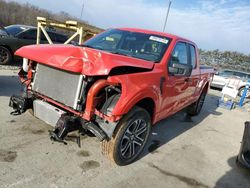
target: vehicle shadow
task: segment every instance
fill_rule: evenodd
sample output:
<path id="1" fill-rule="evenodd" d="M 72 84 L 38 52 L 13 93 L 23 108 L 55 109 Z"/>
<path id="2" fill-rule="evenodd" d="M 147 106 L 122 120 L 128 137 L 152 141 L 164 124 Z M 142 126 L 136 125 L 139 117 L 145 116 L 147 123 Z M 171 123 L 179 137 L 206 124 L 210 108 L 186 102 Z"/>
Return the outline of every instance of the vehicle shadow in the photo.
<path id="1" fill-rule="evenodd" d="M 23 90 L 23 86 L 22 86 L 18 76 L 1 75 L 0 76 L 0 96 L 8 96 L 21 94 L 21 93 Z"/>
<path id="2" fill-rule="evenodd" d="M 4 70 L 19 69 L 20 66 L 21 68 L 22 64 L 22 59 L 19 57 L 15 57 L 13 61 L 12 62 L 8 64 L 0 65 L 0 69 L 1 68 Z"/>
<path id="3" fill-rule="evenodd" d="M 207 94 L 203 108 L 201 112 L 198 116 L 192 117 L 187 116 L 186 112 L 184 110 L 173 115 L 161 121 L 154 126 L 152 127 L 150 136 L 144 150 L 138 160 L 142 158 L 150 153 L 154 153 L 156 149 L 167 143 L 178 136 L 194 127 L 204 120 L 206 117 L 212 114 L 218 116 L 222 114 L 222 113 L 216 111 L 217 107 L 218 101 L 220 97 L 215 95 Z"/>
<path id="4" fill-rule="evenodd" d="M 249 186 L 250 184 L 250 170 L 247 169 L 241 165 L 237 163 L 236 164 L 236 160 L 237 156 L 233 157 L 232 156 L 229 160 L 228 158 L 228 164 L 230 165 L 231 169 L 225 173 L 225 175 L 220 178 L 216 183 L 215 188 L 225 187 L 229 188 L 233 188 L 235 187 L 240 188 L 244 188 Z"/>

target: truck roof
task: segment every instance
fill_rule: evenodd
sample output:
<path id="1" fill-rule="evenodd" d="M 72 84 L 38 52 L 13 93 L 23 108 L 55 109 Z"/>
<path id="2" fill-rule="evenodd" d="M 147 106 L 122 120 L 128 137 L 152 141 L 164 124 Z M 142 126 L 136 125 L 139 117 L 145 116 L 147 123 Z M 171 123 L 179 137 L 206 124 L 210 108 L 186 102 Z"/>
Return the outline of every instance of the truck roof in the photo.
<path id="1" fill-rule="evenodd" d="M 191 43 L 195 43 L 185 38 L 175 35 L 168 33 L 156 31 L 143 29 L 135 28 L 117 28 L 117 29 L 130 31 L 143 33 L 150 34 L 158 35 L 167 37 L 175 39 L 179 39 L 184 40 Z"/>

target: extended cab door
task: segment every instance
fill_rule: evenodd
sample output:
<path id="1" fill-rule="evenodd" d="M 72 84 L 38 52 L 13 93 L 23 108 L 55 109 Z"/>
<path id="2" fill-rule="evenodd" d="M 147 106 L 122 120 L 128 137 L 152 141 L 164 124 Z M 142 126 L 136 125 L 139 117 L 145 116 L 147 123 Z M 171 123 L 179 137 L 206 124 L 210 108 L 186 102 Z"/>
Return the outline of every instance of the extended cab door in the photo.
<path id="1" fill-rule="evenodd" d="M 171 68 L 173 64 L 177 64 L 181 66 L 182 65 L 186 67 L 191 67 L 190 59 L 189 50 L 188 46 L 186 42 L 177 42 L 171 54 L 171 56 L 169 62 L 167 62 L 167 67 L 166 67 L 168 76 L 166 76 L 166 79 L 163 85 L 162 84 L 163 91 L 162 95 L 163 99 L 161 111 L 162 118 L 164 118 L 182 109 L 182 108 L 186 103 L 190 96 L 190 76 L 185 76 L 180 74 L 178 75 L 171 74 L 169 69 Z"/>
<path id="2" fill-rule="evenodd" d="M 200 90 L 198 90 L 199 86 L 198 88 L 199 83 L 201 80 L 201 73 L 200 68 L 198 65 L 198 55 L 196 47 L 192 44 L 189 44 L 188 42 L 188 50 L 189 58 L 192 68 L 192 72 L 188 80 L 189 87 L 188 91 L 188 95 L 189 97 L 187 101 L 186 102 L 188 103 L 193 102 L 197 100 L 200 94 Z"/>

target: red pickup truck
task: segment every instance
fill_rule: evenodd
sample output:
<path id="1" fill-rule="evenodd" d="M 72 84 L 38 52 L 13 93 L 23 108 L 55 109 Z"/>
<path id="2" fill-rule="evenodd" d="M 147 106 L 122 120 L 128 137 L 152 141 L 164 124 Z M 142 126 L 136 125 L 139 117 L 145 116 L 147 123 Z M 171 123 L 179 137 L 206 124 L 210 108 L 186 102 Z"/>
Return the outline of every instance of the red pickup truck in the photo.
<path id="1" fill-rule="evenodd" d="M 194 43 L 186 39 L 165 33 L 138 29 L 123 28 L 119 29 L 110 29 L 99 34 L 85 42 L 82 46 L 62 45 L 35 45 L 23 47 L 17 51 L 16 55 L 23 57 L 23 67 L 19 73 L 20 79 L 26 86 L 26 91 L 24 96 L 11 96 L 10 105 L 15 109 L 15 113 L 20 114 L 29 108 L 33 109 L 34 115 L 55 127 L 51 134 L 51 138 L 62 143 L 67 134 L 72 131 L 79 130 L 82 134 L 90 130 L 102 143 L 102 152 L 118 165 L 127 165 L 136 160 L 143 149 L 149 136 L 151 126 L 161 120 L 185 108 L 189 115 L 196 115 L 200 112 L 213 75 L 213 69 L 201 67 L 198 60 L 198 49 Z"/>

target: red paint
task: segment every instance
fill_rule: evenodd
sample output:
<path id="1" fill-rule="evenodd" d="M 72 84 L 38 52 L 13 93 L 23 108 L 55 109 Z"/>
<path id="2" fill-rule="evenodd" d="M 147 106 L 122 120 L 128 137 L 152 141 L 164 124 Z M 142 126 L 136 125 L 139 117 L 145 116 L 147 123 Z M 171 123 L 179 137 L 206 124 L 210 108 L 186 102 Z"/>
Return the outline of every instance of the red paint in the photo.
<path id="1" fill-rule="evenodd" d="M 55 44 L 57 45 L 32 45 L 23 47 L 16 51 L 15 55 L 17 55 L 44 64 L 57 68 L 69 71 L 91 76 L 96 75 L 108 75 L 111 69 L 115 67 L 124 66 L 129 66 L 140 67 L 150 69 L 152 69 L 154 64 L 151 62 L 134 58 L 128 57 L 123 56 L 102 51 L 69 45 Z"/>
<path id="2" fill-rule="evenodd" d="M 213 75 L 213 71 L 208 69 L 200 69 L 199 61 L 197 60 L 197 65 L 190 77 L 178 77 L 169 75 L 167 69 L 170 56 L 175 46 L 178 41 L 185 42 L 194 45 L 196 48 L 197 59 L 198 59 L 198 52 L 196 45 L 189 40 L 176 36 L 164 33 L 139 29 L 123 28 L 125 30 L 166 36 L 172 39 L 170 44 L 162 59 L 159 63 L 155 63 L 130 57 L 112 54 L 107 52 L 86 48 L 67 45 L 34 45 L 21 48 L 15 54 L 46 65 L 69 71 L 91 76 L 107 75 L 107 80 L 103 79 L 96 81 L 88 92 L 85 113 L 80 113 L 50 99 L 45 96 L 39 96 L 73 113 L 82 117 L 89 121 L 95 114 L 109 121 L 117 121 L 140 101 L 146 98 L 151 99 L 154 104 L 154 111 L 152 115 L 153 124 L 157 122 L 193 103 L 198 99 L 203 89 L 208 86 Z M 95 98 L 100 90 L 109 85 L 117 85 L 120 85 L 122 90 L 120 99 L 113 110 L 111 116 L 107 116 L 103 114 L 95 109 Z M 112 68 L 120 66 L 130 66 L 146 68 L 150 70 L 145 72 L 112 76 L 108 76 Z M 164 78 L 161 93 L 160 86 L 160 78 Z"/>
<path id="3" fill-rule="evenodd" d="M 88 93 L 87 98 L 86 106 L 85 111 L 83 116 L 86 120 L 90 120 L 95 111 L 95 101 L 94 99 L 100 90 L 107 86 L 112 85 L 117 85 L 117 83 L 108 82 L 107 80 L 99 80 L 95 82 L 91 87 Z"/>

